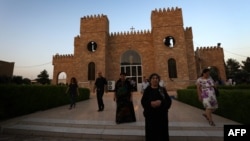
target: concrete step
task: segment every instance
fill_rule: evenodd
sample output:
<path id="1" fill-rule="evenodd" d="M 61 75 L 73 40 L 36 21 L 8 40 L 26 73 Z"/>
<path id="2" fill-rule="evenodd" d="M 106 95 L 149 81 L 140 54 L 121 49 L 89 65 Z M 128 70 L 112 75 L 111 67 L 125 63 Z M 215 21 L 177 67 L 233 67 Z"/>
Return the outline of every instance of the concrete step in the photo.
<path id="1" fill-rule="evenodd" d="M 137 122 L 121 124 L 117 124 L 113 121 L 103 121 L 81 120 L 65 120 L 57 119 L 35 118 L 26 118 L 14 124 L 8 125 L 3 126 L 1 130 L 3 135 L 19 135 L 43 137 L 61 138 L 82 139 L 90 140 L 115 141 L 144 141 L 145 131 L 145 126 L 144 122 Z M 169 132 L 171 141 L 193 141 L 197 140 L 202 141 L 223 141 L 223 126 L 219 125 L 220 126 L 212 127 L 203 123 L 181 122 L 169 122 Z"/>
<path id="2" fill-rule="evenodd" d="M 35 125 L 44 125 L 57 127 L 59 126 L 68 127 L 87 128 L 104 128 L 105 126 L 105 129 L 119 129 L 123 128 L 136 129 L 143 129 L 144 131 L 145 123 L 140 121 L 129 123 L 121 124 L 117 124 L 113 121 L 104 121 L 84 120 L 69 120 L 55 119 L 35 118 L 27 118 L 18 122 L 18 124 Z M 222 130 L 223 128 L 223 126 L 216 126 L 214 127 L 210 126 L 207 124 L 196 122 L 195 123 L 189 122 L 170 122 L 169 124 L 169 128 L 172 129 L 177 130 L 188 129 L 190 130 L 200 128 L 198 129 L 207 130 L 216 130 L 214 129 Z"/>

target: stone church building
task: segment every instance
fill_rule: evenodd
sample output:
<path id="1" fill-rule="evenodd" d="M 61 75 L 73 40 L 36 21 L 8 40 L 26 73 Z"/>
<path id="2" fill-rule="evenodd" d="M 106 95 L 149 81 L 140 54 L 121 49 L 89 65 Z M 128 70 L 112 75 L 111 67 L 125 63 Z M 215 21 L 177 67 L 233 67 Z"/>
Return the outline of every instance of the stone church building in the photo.
<path id="1" fill-rule="evenodd" d="M 183 22 L 182 9 L 177 7 L 176 8 L 158 9 L 151 11 L 151 30 L 137 31 L 133 30 L 125 32 L 113 33 L 109 33 L 109 21 L 106 15 L 83 16 L 80 21 L 80 34 L 74 38 L 74 53 L 72 54 L 61 55 L 57 54 L 53 56 L 53 64 L 54 68 L 52 84 L 58 84 L 58 77 L 60 73 L 65 72 L 67 76 L 66 80 L 68 84 L 71 77 L 76 77 L 80 86 L 92 88 L 98 71 L 102 71 L 103 75 L 107 78 L 109 85 L 109 89 L 113 90 L 114 82 L 118 80 L 120 72 L 125 72 L 128 77 L 136 81 L 136 83 L 139 91 L 143 76 L 149 77 L 149 75 L 155 72 L 159 74 L 165 83 L 168 90 L 174 90 L 184 88 L 189 85 L 193 85 L 203 69 L 209 67 L 214 67 L 222 80 L 226 80 L 224 64 L 224 55 L 223 48 L 220 47 L 220 44 L 210 47 L 199 47 L 194 51 L 192 28 L 190 27 L 183 27 Z"/>

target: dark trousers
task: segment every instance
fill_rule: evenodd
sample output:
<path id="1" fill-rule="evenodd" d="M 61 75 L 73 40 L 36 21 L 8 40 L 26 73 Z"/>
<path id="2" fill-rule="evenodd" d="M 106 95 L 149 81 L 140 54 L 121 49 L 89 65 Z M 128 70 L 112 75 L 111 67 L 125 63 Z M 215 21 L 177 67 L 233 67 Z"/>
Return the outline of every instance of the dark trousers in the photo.
<path id="1" fill-rule="evenodd" d="M 98 106 L 99 110 L 103 110 L 104 109 L 104 105 L 103 100 L 104 90 L 97 90 L 97 98 Z"/>
<path id="2" fill-rule="evenodd" d="M 70 94 L 70 105 L 71 109 L 74 105 L 75 108 L 76 102 L 76 96 L 72 94 Z"/>

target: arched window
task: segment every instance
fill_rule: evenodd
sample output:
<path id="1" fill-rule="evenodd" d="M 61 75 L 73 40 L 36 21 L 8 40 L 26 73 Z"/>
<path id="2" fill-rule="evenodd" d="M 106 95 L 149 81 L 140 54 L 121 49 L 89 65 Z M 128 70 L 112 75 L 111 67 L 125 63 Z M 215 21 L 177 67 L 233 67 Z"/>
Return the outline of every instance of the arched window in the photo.
<path id="1" fill-rule="evenodd" d="M 141 59 L 138 53 L 132 50 L 129 50 L 125 52 L 122 56 L 121 61 L 121 65 L 141 65 Z"/>
<path id="2" fill-rule="evenodd" d="M 90 62 L 88 65 L 88 80 L 95 80 L 95 63 L 94 62 Z"/>
<path id="3" fill-rule="evenodd" d="M 169 78 L 177 78 L 177 74 L 176 63 L 175 59 L 171 58 L 168 60 L 168 66 Z"/>
<path id="4" fill-rule="evenodd" d="M 130 50 L 126 51 L 126 52 L 122 54 L 121 59 L 121 64 L 120 69 L 121 67 L 121 72 L 125 72 L 126 73 L 126 77 L 132 79 L 137 83 L 135 84 L 140 83 L 142 83 L 142 73 L 141 58 L 139 54 L 135 51 L 131 50 Z"/>

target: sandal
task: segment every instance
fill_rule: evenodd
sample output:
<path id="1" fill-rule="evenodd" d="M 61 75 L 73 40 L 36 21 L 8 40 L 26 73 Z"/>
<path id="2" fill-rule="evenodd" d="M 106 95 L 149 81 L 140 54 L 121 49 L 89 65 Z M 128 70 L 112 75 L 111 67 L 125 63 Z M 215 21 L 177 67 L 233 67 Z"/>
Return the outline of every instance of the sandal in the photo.
<path id="1" fill-rule="evenodd" d="M 203 113 L 202 116 L 204 116 L 206 119 L 207 121 L 208 119 L 207 115 Z"/>
<path id="2" fill-rule="evenodd" d="M 211 126 L 215 126 L 214 122 L 213 121 L 209 121 L 209 123 Z"/>

